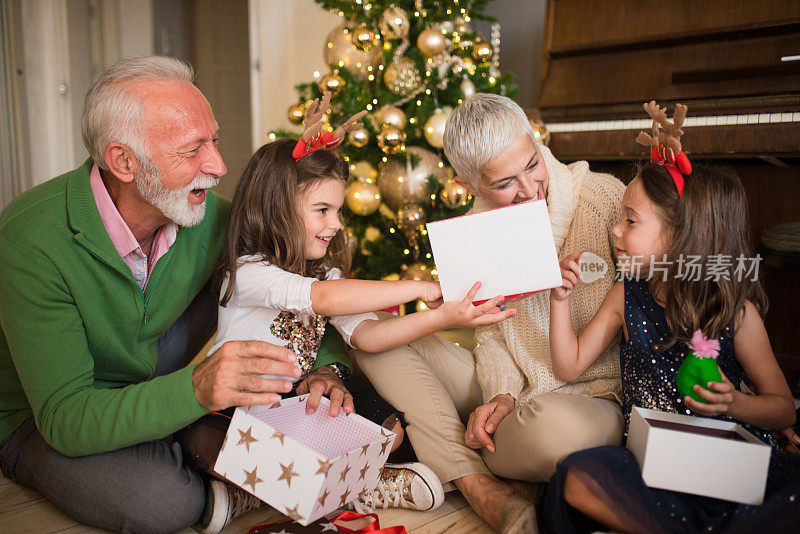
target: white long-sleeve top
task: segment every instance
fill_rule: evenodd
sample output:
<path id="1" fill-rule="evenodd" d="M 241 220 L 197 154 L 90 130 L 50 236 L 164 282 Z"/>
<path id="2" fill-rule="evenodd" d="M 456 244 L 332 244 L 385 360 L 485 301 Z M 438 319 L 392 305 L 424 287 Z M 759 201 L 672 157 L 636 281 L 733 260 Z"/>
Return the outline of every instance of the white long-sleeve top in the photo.
<path id="1" fill-rule="evenodd" d="M 226 341 L 243 340 L 260 340 L 289 348 L 296 353 L 298 363 L 305 376 L 313 367 L 322 337 L 328 322 L 338 330 L 347 344 L 351 345 L 351 337 L 356 327 L 365 320 L 378 319 L 373 313 L 327 317 L 313 314 L 311 295 L 311 286 L 317 279 L 288 272 L 256 256 L 243 256 L 238 259 L 239 264 L 232 296 L 227 306 L 218 308 L 218 332 L 209 354 L 214 354 Z M 333 268 L 326 272 L 326 280 L 341 279 L 341 270 Z M 222 284 L 221 295 L 225 293 L 229 281 L 227 277 Z"/>

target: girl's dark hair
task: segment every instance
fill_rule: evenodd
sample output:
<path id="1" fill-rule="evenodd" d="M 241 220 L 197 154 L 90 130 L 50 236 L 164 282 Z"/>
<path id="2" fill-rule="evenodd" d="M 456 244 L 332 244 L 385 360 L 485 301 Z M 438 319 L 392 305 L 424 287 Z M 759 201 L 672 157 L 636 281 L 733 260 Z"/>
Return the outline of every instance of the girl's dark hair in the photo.
<path id="1" fill-rule="evenodd" d="M 295 162 L 292 153 L 296 140 L 282 139 L 261 146 L 249 160 L 234 194 L 227 236 L 215 279 L 218 290 L 226 276 L 229 278 L 226 290 L 220 301 L 221 306 L 226 306 L 232 295 L 240 256 L 255 255 L 286 271 L 321 279 L 328 268 L 339 267 L 344 273 L 349 270 L 350 260 L 345 232 L 339 231 L 330 242 L 325 257 L 314 260 L 306 260 L 304 223 L 298 209 L 297 196 L 319 180 L 336 179 L 346 182 L 349 177 L 348 165 L 343 159 L 326 150 L 318 150 Z"/>
<path id="2" fill-rule="evenodd" d="M 667 231 L 672 233 L 672 242 L 668 255 L 669 262 L 667 277 L 654 276 L 652 281 L 654 293 L 664 297 L 667 322 L 673 338 L 668 344 L 657 348 L 664 351 L 674 345 L 676 341 L 688 342 L 693 332 L 700 328 L 710 338 L 719 337 L 727 326 L 738 321 L 747 299 L 752 302 L 762 317 L 767 313 L 767 298 L 760 279 L 744 275 L 736 269 L 739 258 L 751 259 L 753 253 L 748 234 L 748 211 L 746 194 L 737 174 L 728 167 L 693 164 L 692 174 L 686 176 L 683 197 L 679 199 L 675 185 L 668 171 L 660 166 L 649 162 L 638 166 L 636 179 L 640 182 L 646 195 L 655 205 L 656 211 Z M 699 263 L 705 267 L 714 254 L 728 262 L 718 262 L 717 266 L 728 263 L 718 281 L 708 277 L 708 269 L 702 269 L 698 280 L 687 280 L 679 277 L 681 265 L 679 258 L 699 257 Z"/>

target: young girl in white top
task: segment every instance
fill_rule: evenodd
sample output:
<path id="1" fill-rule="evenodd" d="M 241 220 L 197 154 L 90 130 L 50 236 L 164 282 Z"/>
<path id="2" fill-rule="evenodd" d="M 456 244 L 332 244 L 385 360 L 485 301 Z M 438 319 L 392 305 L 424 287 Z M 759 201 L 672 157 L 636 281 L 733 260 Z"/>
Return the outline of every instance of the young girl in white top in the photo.
<path id="1" fill-rule="evenodd" d="M 501 296 L 476 307 L 471 303 L 480 285 L 476 283 L 462 301 L 443 303 L 439 283 L 412 280 L 372 281 L 343 278 L 349 270 L 349 252 L 340 212 L 349 175 L 347 162 L 330 152 L 360 113 L 333 134 L 321 134 L 314 128 L 319 118 L 312 110 L 306 122 L 312 125 L 299 143 L 285 138 L 264 145 L 250 158 L 233 199 L 228 234 L 218 273 L 221 282 L 218 333 L 210 354 L 231 340 L 262 340 L 294 350 L 301 373 L 299 378 L 261 375 L 267 379 L 285 381 L 284 392 L 292 391 L 294 381 L 294 394 L 310 393 L 309 412 L 315 408 L 321 393 L 331 396 L 331 415 L 336 415 L 340 403 L 347 414 L 367 404 L 362 415 L 387 427 L 386 414 L 396 412 L 369 387 L 357 386 L 355 382 L 343 382 L 332 376 L 317 381 L 316 400 L 312 383 L 317 374 L 316 356 L 328 323 L 338 331 L 346 343 L 367 352 L 380 352 L 446 328 L 489 325 L 514 315 L 515 310 L 500 311 Z M 425 497 L 422 488 L 402 493 L 405 508 L 432 509 L 442 501 L 441 485 L 432 472 L 419 464 L 412 464 L 412 471 L 393 466 L 395 493 L 416 476 L 430 490 L 435 485 L 432 498 Z M 431 310 L 379 321 L 374 311 L 417 299 L 423 300 Z M 395 449 L 402 439 L 402 428 L 396 423 Z M 402 501 L 384 496 L 383 505 Z M 325 98 L 318 110 L 328 109 Z M 387 409 L 374 409 L 379 404 Z"/>

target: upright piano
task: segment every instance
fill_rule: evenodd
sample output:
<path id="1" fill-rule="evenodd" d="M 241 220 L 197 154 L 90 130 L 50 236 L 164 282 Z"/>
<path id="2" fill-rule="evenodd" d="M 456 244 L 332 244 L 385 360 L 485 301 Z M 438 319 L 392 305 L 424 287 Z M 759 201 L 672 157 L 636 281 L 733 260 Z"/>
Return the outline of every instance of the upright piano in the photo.
<path id="1" fill-rule="evenodd" d="M 682 140 L 690 160 L 712 160 L 732 166 L 742 179 L 749 197 L 752 238 L 757 250 L 768 259 L 761 272 L 771 301 L 766 323 L 775 354 L 795 394 L 800 394 L 800 334 L 798 327 L 800 292 L 800 271 L 760 245 L 761 232 L 782 222 L 800 221 L 800 0 L 719 0 L 700 2 L 689 0 L 615 0 L 548 0 L 540 106 L 527 112 L 544 123 L 551 133 L 550 148 L 561 161 L 588 160 L 594 170 L 610 172 L 626 182 L 631 179 L 632 162 L 646 156 L 647 150 L 634 142 L 638 130 L 650 130 L 651 122 L 641 107 L 649 99 L 671 108 L 677 101 L 689 107 Z"/>

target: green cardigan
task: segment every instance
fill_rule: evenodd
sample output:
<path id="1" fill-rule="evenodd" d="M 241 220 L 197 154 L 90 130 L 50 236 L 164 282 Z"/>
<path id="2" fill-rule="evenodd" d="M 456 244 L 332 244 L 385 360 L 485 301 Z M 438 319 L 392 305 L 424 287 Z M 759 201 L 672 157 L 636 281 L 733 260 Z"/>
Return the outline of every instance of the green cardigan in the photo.
<path id="1" fill-rule="evenodd" d="M 194 365 L 151 380 L 157 357 L 157 342 L 207 282 L 221 254 L 229 215 L 229 202 L 213 193 L 207 194 L 206 216 L 199 225 L 180 229 L 175 242 L 155 266 L 143 291 L 139 288 L 104 228 L 90 187 L 89 174 L 92 163 L 89 159 L 83 166 L 32 189 L 16 198 L 0 215 L 0 431 L 1 441 L 32 415 L 46 441 L 65 455 L 76 456 L 104 452 L 167 436 L 207 413 L 194 396 L 191 378 Z M 326 348 L 321 348 L 317 365 L 338 361 L 350 365 L 340 336 L 329 336 Z"/>

